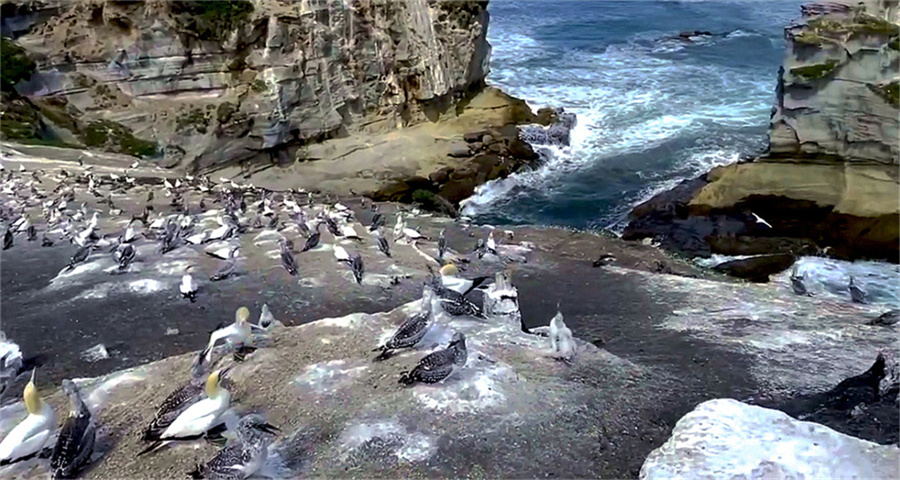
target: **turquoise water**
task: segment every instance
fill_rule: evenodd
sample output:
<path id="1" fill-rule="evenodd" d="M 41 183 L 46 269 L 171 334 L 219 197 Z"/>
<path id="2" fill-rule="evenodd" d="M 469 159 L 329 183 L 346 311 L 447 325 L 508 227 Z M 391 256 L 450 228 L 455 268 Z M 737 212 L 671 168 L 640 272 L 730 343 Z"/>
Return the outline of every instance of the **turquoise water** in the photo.
<path id="1" fill-rule="evenodd" d="M 734 162 L 742 155 L 752 155 L 764 150 L 777 73 L 784 54 L 783 28 L 800 14 L 800 2 L 780 1 L 651 2 L 647 1 L 516 1 L 495 0 L 490 3 L 489 40 L 493 47 L 489 81 L 535 106 L 561 106 L 579 116 L 570 148 L 545 149 L 545 166 L 483 187 L 464 210 L 477 221 L 494 224 L 546 224 L 585 228 L 621 229 L 628 211 L 635 204 L 687 178 L 694 177 L 716 165 Z M 686 41 L 675 38 L 681 31 L 708 31 L 714 35 Z"/>

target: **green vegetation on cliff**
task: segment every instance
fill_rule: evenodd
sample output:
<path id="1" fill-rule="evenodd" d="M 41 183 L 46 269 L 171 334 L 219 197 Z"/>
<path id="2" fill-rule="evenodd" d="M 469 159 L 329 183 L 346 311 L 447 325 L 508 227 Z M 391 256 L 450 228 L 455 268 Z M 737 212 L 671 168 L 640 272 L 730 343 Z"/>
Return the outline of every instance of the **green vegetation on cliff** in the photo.
<path id="1" fill-rule="evenodd" d="M 35 63 L 26 55 L 24 50 L 10 39 L 3 36 L 0 40 L 0 90 L 5 91 L 12 91 L 15 84 L 22 80 L 26 80 L 30 79 L 35 69 Z"/>
<path id="2" fill-rule="evenodd" d="M 895 81 L 884 85 L 871 86 L 873 87 L 870 87 L 890 104 L 896 107 L 900 107 L 900 83 Z"/>
<path id="3" fill-rule="evenodd" d="M 790 73 L 795 76 L 801 77 L 807 80 L 813 80 L 820 79 L 829 75 L 836 69 L 839 64 L 837 60 L 830 59 L 823 63 L 791 68 Z"/>
<path id="4" fill-rule="evenodd" d="M 157 154 L 157 147 L 154 142 L 143 140 L 135 137 L 130 129 L 118 123 L 107 120 L 100 120 L 89 123 L 83 134 L 83 140 L 88 147 L 96 147 L 139 157 L 148 157 Z"/>
<path id="5" fill-rule="evenodd" d="M 205 40 L 223 41 L 229 33 L 248 21 L 253 10 L 253 6 L 251 2 L 243 0 L 232 0 L 228 1 L 214 0 L 195 0 L 191 1 L 179 1 L 173 2 L 171 8 L 173 12 L 180 15 L 180 20 L 184 29 L 198 38 Z"/>

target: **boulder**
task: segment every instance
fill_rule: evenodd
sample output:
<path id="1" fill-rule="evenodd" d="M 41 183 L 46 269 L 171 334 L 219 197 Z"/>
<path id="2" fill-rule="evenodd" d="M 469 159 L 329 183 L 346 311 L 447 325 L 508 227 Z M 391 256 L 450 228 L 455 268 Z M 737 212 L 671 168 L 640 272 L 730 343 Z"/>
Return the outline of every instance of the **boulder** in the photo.
<path id="1" fill-rule="evenodd" d="M 540 157 L 529 144 L 517 136 L 516 138 L 511 139 L 507 148 L 510 155 L 518 159 L 529 161 L 534 161 L 539 159 Z"/>
<path id="2" fill-rule="evenodd" d="M 769 276 L 783 271 L 790 267 L 794 262 L 796 258 L 793 254 L 781 253 L 783 254 L 772 254 L 755 256 L 748 258 L 729 261 L 725 262 L 714 267 L 715 270 L 740 278 L 747 279 L 754 282 L 763 283 L 769 281 Z"/>
<path id="3" fill-rule="evenodd" d="M 417 190 L 431 190 L 433 186 L 432 182 L 428 179 L 422 177 L 414 176 L 406 179 L 398 180 L 392 182 L 367 196 L 374 200 L 379 201 L 388 201 L 403 202 L 407 203 L 412 201 L 412 193 Z"/>
<path id="4" fill-rule="evenodd" d="M 464 140 L 469 143 L 480 142 L 485 134 L 485 131 L 477 131 L 473 132 L 469 132 L 464 134 Z"/>
<path id="5" fill-rule="evenodd" d="M 641 468 L 639 478 L 645 480 L 679 478 L 705 479 L 736 478 L 756 479 L 773 478 L 815 479 L 822 478 L 896 478 L 900 452 L 895 446 L 884 446 L 839 433 L 827 427 L 814 423 L 796 420 L 779 411 L 745 404 L 731 399 L 717 399 L 704 402 L 678 421 L 669 440 L 649 455 Z"/>
<path id="6" fill-rule="evenodd" d="M 446 182 L 450 178 L 450 174 L 455 170 L 451 167 L 447 166 L 448 167 L 443 167 L 429 174 L 429 180 L 436 184 L 441 184 Z"/>
<path id="7" fill-rule="evenodd" d="M 464 142 L 453 142 L 448 149 L 448 156 L 456 158 L 462 158 L 470 156 L 471 152 L 468 144 Z"/>

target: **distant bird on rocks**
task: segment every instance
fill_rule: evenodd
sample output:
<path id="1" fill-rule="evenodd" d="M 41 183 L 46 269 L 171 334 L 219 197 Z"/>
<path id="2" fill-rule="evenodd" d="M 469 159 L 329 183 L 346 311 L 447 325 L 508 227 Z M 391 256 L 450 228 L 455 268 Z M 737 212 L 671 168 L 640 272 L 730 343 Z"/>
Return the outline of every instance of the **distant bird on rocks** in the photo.
<path id="1" fill-rule="evenodd" d="M 9 249 L 13 246 L 14 238 L 12 230 L 8 227 L 4 235 L 3 246 L 3 250 Z"/>
<path id="2" fill-rule="evenodd" d="M 850 291 L 851 298 L 854 303 L 859 303 L 863 304 L 868 303 L 867 298 L 868 295 L 865 289 L 860 285 L 856 283 L 854 277 L 850 276 L 848 287 L 849 293 Z"/>
<path id="3" fill-rule="evenodd" d="M 571 331 L 564 323 L 562 314 L 558 311 L 556 315 L 551 319 L 550 326 L 550 335 L 552 355 L 556 358 L 570 364 L 574 358 L 576 345 Z"/>
<path id="4" fill-rule="evenodd" d="M 608 253 L 604 253 L 596 260 L 592 263 L 592 267 L 595 268 L 602 267 L 613 263 L 616 261 L 616 257 L 612 254 Z"/>
<path id="5" fill-rule="evenodd" d="M 801 275 L 799 274 L 798 267 L 795 266 L 791 274 L 790 279 L 793 291 L 798 295 L 813 296 L 808 290 L 804 282 L 805 280 L 805 273 Z"/>
<path id="6" fill-rule="evenodd" d="M 464 366 L 467 361 L 467 353 L 465 337 L 461 332 L 456 332 L 447 348 L 432 353 L 424 357 L 411 371 L 402 373 L 398 383 L 405 385 L 411 385 L 417 382 L 426 383 L 436 383 L 448 378 L 456 366 Z"/>
<path id="7" fill-rule="evenodd" d="M 189 473 L 190 477 L 194 479 L 225 480 L 240 480 L 254 475 L 265 463 L 268 453 L 268 448 L 274 436 L 279 432 L 278 428 L 268 424 L 262 416 L 257 414 L 252 414 L 244 417 L 238 422 L 235 428 L 236 441 L 218 452 L 213 458 L 203 465 L 198 465 L 195 470 Z"/>
<path id="8" fill-rule="evenodd" d="M 431 322 L 432 314 L 432 305 L 433 291 L 429 288 L 425 288 L 423 293 L 422 304 L 420 310 L 405 320 L 388 341 L 383 345 L 372 351 L 380 351 L 381 353 L 375 360 L 382 360 L 390 357 L 394 350 L 413 347 L 424 337 L 427 332 Z"/>
<path id="9" fill-rule="evenodd" d="M 78 249 L 69 262 L 67 266 L 66 270 L 69 271 L 73 270 L 77 264 L 85 261 L 88 257 L 93 248 L 93 244 L 86 244 Z"/>
<path id="10" fill-rule="evenodd" d="M 442 262 L 447 249 L 447 245 L 445 235 L 445 229 L 441 229 L 438 240 L 438 262 Z"/>
<path id="11" fill-rule="evenodd" d="M 497 247 L 496 242 L 493 235 L 493 231 L 492 229 L 485 244 L 485 248 L 488 253 L 492 253 L 493 255 L 498 256 Z"/>
<path id="12" fill-rule="evenodd" d="M 186 267 L 185 273 L 182 277 L 182 281 L 179 287 L 180 292 L 184 298 L 189 299 L 193 304 L 196 300 L 196 296 L 198 292 L 198 286 L 190 273 L 192 266 Z"/>
<path id="13" fill-rule="evenodd" d="M 221 324 L 210 334 L 210 338 L 206 350 L 206 361 L 210 361 L 213 348 L 219 340 L 223 340 L 228 345 L 230 349 L 236 352 L 236 359 L 242 359 L 242 352 L 250 349 L 252 329 L 249 319 L 251 314 L 247 307 L 242 306 L 237 309 L 235 313 L 235 322 L 227 326 Z"/>
<path id="14" fill-rule="evenodd" d="M 464 295 L 485 284 L 491 278 L 487 276 L 480 276 L 472 279 L 468 279 L 460 277 L 458 268 L 453 263 L 448 263 L 442 267 L 439 271 L 441 278 L 442 285 L 446 288 Z"/>
<path id="15" fill-rule="evenodd" d="M 351 263 L 351 258 L 348 252 L 342 246 L 335 244 L 333 248 L 333 252 L 336 260 L 339 262 L 347 263 L 349 266 Z"/>
<path id="16" fill-rule="evenodd" d="M 235 254 L 239 248 L 238 246 L 233 246 L 230 251 L 227 259 L 223 261 L 220 267 L 210 278 L 211 281 L 218 281 L 226 279 L 234 273 L 236 263 Z"/>
<path id="17" fill-rule="evenodd" d="M 383 227 L 385 222 L 385 218 L 382 212 L 378 210 L 378 206 L 373 204 L 373 209 L 374 215 L 372 219 L 371 223 L 369 227 L 369 231 L 375 231 Z"/>
<path id="18" fill-rule="evenodd" d="M 116 251 L 117 255 L 118 269 L 120 271 L 127 269 L 127 268 L 134 259 L 136 250 L 132 244 L 125 244 L 119 246 Z"/>
<path id="19" fill-rule="evenodd" d="M 296 276 L 298 273 L 298 265 L 294 256 L 287 244 L 286 240 L 282 238 L 283 239 L 279 239 L 281 262 L 285 270 L 292 276 Z"/>
<path id="20" fill-rule="evenodd" d="M 362 281 L 364 273 L 364 264 L 361 255 L 358 253 L 354 253 L 350 255 L 350 266 L 355 279 L 358 284 L 362 284 Z"/>
<path id="21" fill-rule="evenodd" d="M 388 257 L 391 258 L 390 244 L 389 244 L 387 239 L 382 235 L 380 228 L 375 231 L 375 236 L 378 248 L 378 249 Z"/>
<path id="22" fill-rule="evenodd" d="M 31 378 L 24 390 L 24 402 L 28 415 L 12 429 L 0 443 L 0 464 L 4 464 L 40 453 L 48 444 L 51 437 L 56 429 L 56 416 L 53 408 L 42 399 L 38 393 L 34 381 L 36 375 L 33 369 Z"/>
<path id="23" fill-rule="evenodd" d="M 320 241 L 320 232 L 321 222 L 316 223 L 315 229 L 307 239 L 305 244 L 301 252 L 305 252 L 309 250 L 313 249 L 317 247 Z"/>
<path id="24" fill-rule="evenodd" d="M 259 320 L 258 325 L 262 330 L 267 330 L 274 326 L 276 321 L 267 304 L 263 304 L 261 311 Z"/>
<path id="25" fill-rule="evenodd" d="M 477 258 L 481 259 L 487 252 L 487 250 L 484 239 L 478 238 L 476 242 L 473 252 L 477 254 Z"/>
<path id="26" fill-rule="evenodd" d="M 898 323 L 900 320 L 900 309 L 892 309 L 882 314 L 878 317 L 870 322 L 868 323 L 871 325 L 889 326 Z"/>
<path id="27" fill-rule="evenodd" d="M 229 368 L 215 371 L 208 376 L 204 388 L 205 397 L 192 404 L 175 418 L 150 445 L 137 455 L 140 456 L 153 451 L 159 448 L 169 441 L 184 439 L 192 439 L 201 436 L 211 429 L 223 423 L 222 415 L 229 408 L 231 400 L 231 393 L 221 385 Z"/>
<path id="28" fill-rule="evenodd" d="M 78 389 L 73 381 L 67 379 L 62 381 L 62 389 L 68 397 L 70 402 L 70 411 L 61 428 L 51 458 L 51 467 L 54 472 L 53 477 L 58 479 L 70 478 L 89 461 L 94 448 L 96 433 L 96 426 L 89 410 L 82 398 Z"/>

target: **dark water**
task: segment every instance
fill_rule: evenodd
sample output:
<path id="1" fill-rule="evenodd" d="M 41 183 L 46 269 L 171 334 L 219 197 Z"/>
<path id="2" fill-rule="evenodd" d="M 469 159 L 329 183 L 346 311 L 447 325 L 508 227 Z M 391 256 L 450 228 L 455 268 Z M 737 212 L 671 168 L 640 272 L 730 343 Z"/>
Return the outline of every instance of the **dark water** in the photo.
<path id="1" fill-rule="evenodd" d="M 545 167 L 488 185 L 468 204 L 467 212 L 483 222 L 499 224 L 548 224 L 587 228 L 617 228 L 632 205 L 682 180 L 764 149 L 777 72 L 784 53 L 783 28 L 799 15 L 799 1 L 716 1 L 702 2 L 493 0 L 490 5 L 491 21 L 488 35 L 493 48 L 489 81 L 535 106 L 560 106 L 579 115 L 571 147 L 552 151 Z M 713 34 L 688 41 L 675 38 L 682 31 L 707 31 Z"/>

